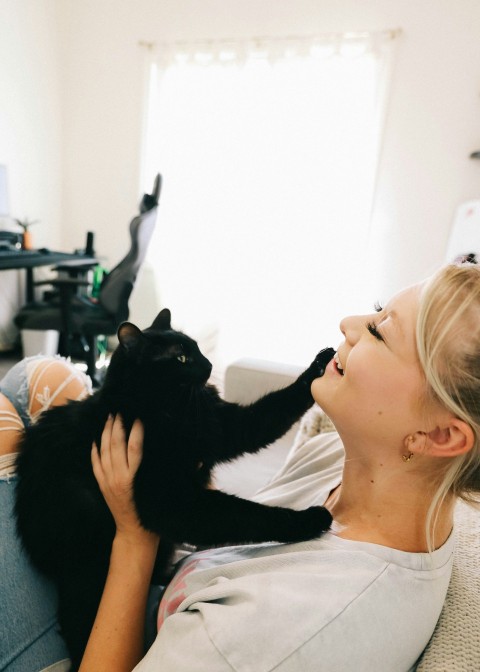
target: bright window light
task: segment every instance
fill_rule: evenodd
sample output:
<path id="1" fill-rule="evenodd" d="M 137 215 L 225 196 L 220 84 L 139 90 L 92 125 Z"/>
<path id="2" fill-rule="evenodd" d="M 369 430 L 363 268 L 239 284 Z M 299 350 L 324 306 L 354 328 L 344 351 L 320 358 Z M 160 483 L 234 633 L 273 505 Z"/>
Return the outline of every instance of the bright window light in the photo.
<path id="1" fill-rule="evenodd" d="M 226 363 L 244 355 L 306 364 L 324 345 L 336 346 L 341 339 L 337 324 L 343 315 L 368 308 L 376 298 L 370 292 L 367 253 L 369 224 L 379 149 L 385 93 L 385 55 L 356 42 L 353 50 L 337 48 L 333 56 L 331 40 L 324 47 L 317 42 L 301 56 L 277 51 L 275 58 L 261 57 L 215 58 L 195 57 L 152 66 L 144 175 L 147 183 L 158 170 L 164 175 L 159 222 L 150 252 L 163 304 L 172 309 L 173 323 L 190 333 L 210 323 L 219 326 L 221 361 Z"/>

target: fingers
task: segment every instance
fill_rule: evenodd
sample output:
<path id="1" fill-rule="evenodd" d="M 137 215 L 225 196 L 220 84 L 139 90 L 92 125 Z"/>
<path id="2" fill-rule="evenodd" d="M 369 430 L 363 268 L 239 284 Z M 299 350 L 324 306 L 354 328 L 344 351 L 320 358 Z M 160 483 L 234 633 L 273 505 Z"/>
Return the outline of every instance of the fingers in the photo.
<path id="1" fill-rule="evenodd" d="M 104 470 L 109 470 L 111 467 L 111 453 L 110 448 L 111 444 L 114 420 L 113 416 L 109 415 L 103 430 L 101 438 L 100 451 L 101 463 Z"/>
<path id="2" fill-rule="evenodd" d="M 114 417 L 113 421 L 109 445 L 112 470 L 119 475 L 125 475 L 128 471 L 127 447 L 127 443 L 125 430 L 121 416 L 118 414 Z M 103 442 L 103 434 L 102 436 L 102 444 Z M 107 430 L 107 425 L 105 427 Z"/>
<path id="3" fill-rule="evenodd" d="M 113 426 L 113 417 L 109 415 L 104 427 L 101 438 L 100 451 L 94 441 L 92 445 L 91 458 L 94 474 L 102 490 L 105 482 L 105 472 L 111 471 L 110 443 Z"/>
<path id="4" fill-rule="evenodd" d="M 101 476 L 105 480 L 106 475 L 114 475 L 121 479 L 132 478 L 141 463 L 143 451 L 144 428 L 140 420 L 135 420 L 127 442 L 123 421 L 120 415 L 115 416 L 109 415 L 104 427 L 101 438 L 100 452 L 94 442 L 92 446 L 92 466 L 98 482 Z"/>
<path id="5" fill-rule="evenodd" d="M 141 462 L 143 453 L 144 427 L 140 420 L 136 419 L 132 427 L 128 441 L 128 448 L 127 457 L 129 469 L 135 474 Z"/>
<path id="6" fill-rule="evenodd" d="M 141 462 L 144 433 L 143 424 L 137 420 L 133 424 L 128 441 L 121 416 L 108 416 L 103 430 L 100 443 L 100 450 L 93 443 L 91 457 L 93 471 L 100 489 L 114 519 L 118 534 L 129 535 L 133 534 L 137 541 L 140 529 L 141 534 L 145 534 L 138 517 L 134 501 L 134 480 L 136 472 Z"/>
<path id="7" fill-rule="evenodd" d="M 94 474 L 96 479 L 99 484 L 100 488 L 102 488 L 103 471 L 100 458 L 99 456 L 98 449 L 95 442 L 92 444 L 91 455 L 91 460 Z"/>

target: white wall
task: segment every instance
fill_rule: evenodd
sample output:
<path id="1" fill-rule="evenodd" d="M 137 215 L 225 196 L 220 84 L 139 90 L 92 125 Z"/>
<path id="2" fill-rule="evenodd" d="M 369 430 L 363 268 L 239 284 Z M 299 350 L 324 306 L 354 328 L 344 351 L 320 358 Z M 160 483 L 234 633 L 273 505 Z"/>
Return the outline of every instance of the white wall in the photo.
<path id="1" fill-rule="evenodd" d="M 378 268 L 379 286 L 388 294 L 407 283 L 416 281 L 442 262 L 454 210 L 462 201 L 480 197 L 480 162 L 469 159 L 470 153 L 480 145 L 480 4 L 474 0 L 455 2 L 440 0 L 435 2 L 403 0 L 397 3 L 398 24 L 404 28 L 405 33 L 397 64 L 380 168 L 372 229 L 376 245 L 386 251 Z"/>
<path id="2" fill-rule="evenodd" d="M 365 29 L 402 28 L 384 140 L 372 227 L 372 248 L 376 257 L 379 294 L 387 295 L 399 287 L 423 276 L 441 262 L 454 210 L 458 203 L 480 195 L 480 163 L 468 159 L 469 153 L 480 146 L 480 3 L 474 0 L 312 0 L 164 0 L 59 0 L 63 37 L 63 94 L 66 105 L 65 134 L 65 247 L 79 246 L 89 225 L 98 232 L 98 249 L 114 261 L 122 255 L 127 240 L 123 225 L 135 208 L 139 190 L 144 51 L 138 45 L 139 40 L 159 42 L 168 40 L 298 34 Z M 376 255 L 379 245 L 385 249 L 382 260 Z"/>
<path id="3" fill-rule="evenodd" d="M 0 160 L 10 164 L 12 210 L 17 214 L 43 219 L 38 231 L 39 241 L 56 245 L 60 220 L 60 198 L 63 194 L 62 245 L 66 250 L 83 245 L 86 229 L 97 231 L 97 249 L 110 264 L 122 257 L 127 245 L 126 223 L 135 210 L 139 196 L 144 84 L 144 50 L 137 45 L 141 41 L 306 34 L 345 30 L 402 28 L 378 179 L 377 195 L 372 222 L 372 247 L 378 282 L 378 298 L 385 298 L 398 287 L 421 278 L 442 261 L 449 228 L 456 205 L 480 194 L 480 163 L 468 159 L 469 152 L 480 148 L 480 2 L 474 0 L 264 0 L 53 0 L 0 0 L 0 80 L 4 94 L 0 103 Z M 60 59 L 56 60 L 55 46 L 57 35 L 60 40 Z M 60 154 L 59 138 L 62 133 L 63 165 Z"/>
<path id="4" fill-rule="evenodd" d="M 62 146 L 61 96 L 59 87 L 56 12 L 55 0 L 0 0 L 0 164 L 7 165 L 10 209 L 11 216 L 23 220 L 40 220 L 31 230 L 34 242 L 40 247 L 46 246 L 57 247 L 60 243 L 61 212 L 63 181 L 61 168 Z M 9 271 L 0 273 L 0 350 L 9 350 L 14 344 L 17 332 L 13 325 L 12 319 L 24 299 L 22 272 Z M 1 226 L 12 227 L 12 220 L 3 220 Z"/>
<path id="5" fill-rule="evenodd" d="M 34 241 L 37 245 L 54 247 L 60 244 L 61 210 L 63 183 L 62 166 L 62 130 L 61 97 L 58 68 L 57 19 L 55 0 L 0 0 L 0 163 L 8 165 L 8 172 L 11 215 L 19 219 L 40 220 L 32 229 Z"/>

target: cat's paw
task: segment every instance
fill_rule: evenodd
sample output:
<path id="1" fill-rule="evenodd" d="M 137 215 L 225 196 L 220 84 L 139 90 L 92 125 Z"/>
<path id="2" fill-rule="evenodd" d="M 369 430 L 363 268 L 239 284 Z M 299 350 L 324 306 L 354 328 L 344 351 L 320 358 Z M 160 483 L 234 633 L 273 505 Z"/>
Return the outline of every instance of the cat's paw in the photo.
<path id="1" fill-rule="evenodd" d="M 290 528 L 287 534 L 289 538 L 283 540 L 291 542 L 307 540 L 319 536 L 330 528 L 333 519 L 330 513 L 325 507 L 319 506 L 315 506 L 301 511 L 295 511 L 295 515 L 291 522 Z"/>
<path id="2" fill-rule="evenodd" d="M 331 346 L 320 351 L 307 369 L 300 375 L 299 380 L 300 380 L 309 387 L 316 378 L 323 376 L 327 365 L 333 357 L 335 353 L 335 351 Z"/>

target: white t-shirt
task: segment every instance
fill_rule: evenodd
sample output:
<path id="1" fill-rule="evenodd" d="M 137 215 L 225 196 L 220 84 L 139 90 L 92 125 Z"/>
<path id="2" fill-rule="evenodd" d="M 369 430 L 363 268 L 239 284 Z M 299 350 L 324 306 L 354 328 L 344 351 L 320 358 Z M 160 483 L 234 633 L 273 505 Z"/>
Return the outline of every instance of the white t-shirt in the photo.
<path id="1" fill-rule="evenodd" d="M 134 669 L 138 672 L 274 672 L 406 672 L 411 669 L 427 644 L 442 609 L 452 569 L 453 537 L 430 556 L 425 553 L 409 553 L 374 544 L 346 540 L 330 532 L 317 539 L 295 544 L 270 543 L 223 548 L 194 553 L 184 561 L 168 587 L 160 604 L 158 636 L 143 661 Z M 269 485 L 260 490 L 254 499 L 270 504 L 300 508 L 323 503 L 332 489 L 340 483 L 344 456 L 342 445 L 336 432 L 317 436 L 292 449 L 284 466 Z"/>

